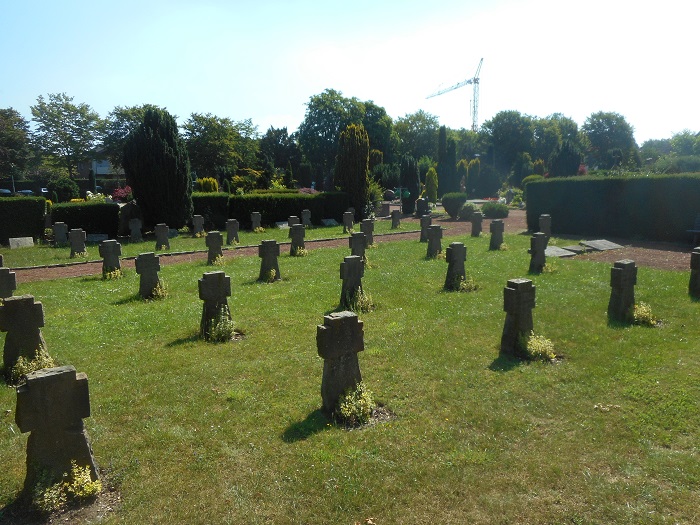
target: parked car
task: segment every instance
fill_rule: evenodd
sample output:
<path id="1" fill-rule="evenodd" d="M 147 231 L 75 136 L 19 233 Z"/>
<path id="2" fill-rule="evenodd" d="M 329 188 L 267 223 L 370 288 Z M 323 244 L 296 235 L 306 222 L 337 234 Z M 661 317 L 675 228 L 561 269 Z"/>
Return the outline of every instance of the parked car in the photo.
<path id="1" fill-rule="evenodd" d="M 6 189 L 0 189 L 0 196 L 11 196 L 11 191 Z"/>
<path id="2" fill-rule="evenodd" d="M 28 190 L 21 190 L 17 191 L 17 194 L 25 196 L 33 196 L 34 194 L 35 193 L 31 190 L 27 189 Z"/>

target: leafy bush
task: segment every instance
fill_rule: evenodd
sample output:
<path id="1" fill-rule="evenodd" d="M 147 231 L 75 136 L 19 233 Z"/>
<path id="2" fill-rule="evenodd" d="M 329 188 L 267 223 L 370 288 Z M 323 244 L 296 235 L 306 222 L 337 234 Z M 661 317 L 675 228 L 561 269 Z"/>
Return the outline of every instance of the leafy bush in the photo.
<path id="1" fill-rule="evenodd" d="M 21 381 L 23 377 L 32 372 L 45 368 L 51 368 L 56 366 L 54 359 L 49 355 L 46 349 L 42 346 L 40 346 L 33 359 L 27 359 L 20 355 L 15 364 L 11 369 L 8 375 L 12 384 L 17 384 Z"/>
<path id="2" fill-rule="evenodd" d="M 425 190 L 428 201 L 434 204 L 437 202 L 438 190 L 438 177 L 437 173 L 435 169 L 431 167 L 428 171 L 426 175 L 426 179 Z"/>
<path id="3" fill-rule="evenodd" d="M 542 336 L 535 335 L 531 330 L 530 335 L 523 335 L 519 342 L 520 345 L 528 359 L 534 360 L 553 361 L 556 357 L 552 341 Z"/>
<path id="4" fill-rule="evenodd" d="M 376 407 L 372 392 L 367 388 L 363 381 L 357 384 L 356 389 L 349 389 L 340 396 L 336 410 L 334 414 L 337 419 L 348 426 L 354 427 L 366 424 L 370 421 L 373 411 Z"/>
<path id="5" fill-rule="evenodd" d="M 471 203 L 465 203 L 461 208 L 457 217 L 461 220 L 470 220 L 471 216 L 478 208 Z"/>
<path id="6" fill-rule="evenodd" d="M 67 202 L 74 198 L 78 198 L 80 195 L 80 190 L 78 184 L 73 180 L 67 177 L 59 177 L 53 178 L 47 183 L 47 188 L 50 194 L 55 194 L 58 200 L 53 202 Z"/>
<path id="7" fill-rule="evenodd" d="M 461 210 L 467 199 L 467 194 L 465 193 L 453 192 L 455 193 L 447 193 L 443 195 L 442 200 L 442 205 L 445 210 L 452 219 L 458 218 Z"/>
<path id="8" fill-rule="evenodd" d="M 118 202 L 128 202 L 134 199 L 133 198 L 132 191 L 130 186 L 126 185 L 123 188 L 119 187 L 115 189 L 112 193 L 112 199 Z"/>
<path id="9" fill-rule="evenodd" d="M 197 191 L 204 193 L 213 193 L 219 191 L 219 186 L 218 182 L 215 178 L 211 177 L 207 177 L 203 178 L 198 178 L 196 181 L 196 185 Z"/>
<path id="10" fill-rule="evenodd" d="M 485 217 L 491 219 L 505 218 L 508 217 L 509 209 L 507 205 L 505 204 L 494 202 L 487 202 L 482 205 L 481 210 Z"/>
<path id="11" fill-rule="evenodd" d="M 215 320 L 211 324 L 210 330 L 206 338 L 208 342 L 219 343 L 230 341 L 233 337 L 235 333 L 233 320 L 231 319 L 227 308 L 221 308 Z"/>
<path id="12" fill-rule="evenodd" d="M 62 480 L 55 482 L 46 472 L 40 475 L 36 484 L 32 489 L 32 502 L 35 508 L 41 512 L 46 514 L 64 509 L 68 502 L 81 503 L 95 498 L 102 490 L 102 482 L 98 479 L 92 480 L 89 466 L 79 467 L 74 459 L 71 463 L 71 469 L 69 473 L 64 473 Z"/>
<path id="13" fill-rule="evenodd" d="M 634 305 L 634 324 L 643 326 L 654 327 L 658 325 L 659 321 L 652 312 L 650 305 L 641 301 L 640 303 Z"/>

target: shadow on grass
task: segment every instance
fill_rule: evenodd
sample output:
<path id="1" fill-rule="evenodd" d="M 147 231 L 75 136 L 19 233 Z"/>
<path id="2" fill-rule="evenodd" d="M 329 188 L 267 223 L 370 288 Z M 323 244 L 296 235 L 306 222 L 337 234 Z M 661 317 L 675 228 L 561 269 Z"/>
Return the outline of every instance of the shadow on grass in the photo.
<path id="1" fill-rule="evenodd" d="M 328 420 L 321 409 L 316 409 L 307 415 L 307 417 L 302 421 L 291 424 L 282 434 L 282 440 L 286 443 L 292 443 L 304 440 L 321 431 L 328 427 L 330 420 Z"/>
<path id="2" fill-rule="evenodd" d="M 200 341 L 199 332 L 196 332 L 191 335 L 179 338 L 174 340 L 170 342 L 165 345 L 167 347 L 173 347 L 185 344 L 192 343 Z"/>
<path id="3" fill-rule="evenodd" d="M 632 322 L 623 321 L 612 319 L 608 316 L 607 323 L 608 328 L 619 330 L 625 329 L 630 327 L 635 324 Z"/>
<path id="4" fill-rule="evenodd" d="M 506 354 L 500 353 L 498 357 L 488 366 L 488 369 L 495 372 L 507 372 L 512 370 L 522 365 L 524 360 Z"/>
<path id="5" fill-rule="evenodd" d="M 138 302 L 144 301 L 138 292 L 134 294 L 126 297 L 114 302 L 113 305 L 117 306 Z"/>
<path id="6" fill-rule="evenodd" d="M 47 519 L 38 512 L 32 509 L 26 495 L 22 491 L 15 500 L 5 506 L 0 508 L 0 525 L 35 525 L 47 523 Z"/>

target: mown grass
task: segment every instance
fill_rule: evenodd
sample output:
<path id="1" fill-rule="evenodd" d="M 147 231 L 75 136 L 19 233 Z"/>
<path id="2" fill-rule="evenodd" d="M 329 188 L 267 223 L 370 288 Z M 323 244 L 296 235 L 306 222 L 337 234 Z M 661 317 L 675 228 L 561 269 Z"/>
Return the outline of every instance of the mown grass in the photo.
<path id="1" fill-rule="evenodd" d="M 4 265 L 13 268 L 39 265 L 62 264 L 86 260 L 86 257 L 70 259 L 70 246 L 53 246 L 47 243 L 42 243 L 31 247 L 10 250 L 6 247 L 0 247 L 1 252 L 4 257 Z M 280 242 L 288 242 L 289 229 L 273 227 L 268 227 L 264 232 L 256 233 L 251 231 L 241 230 L 239 234 L 239 246 L 258 245 L 262 240 L 274 239 Z M 207 250 L 204 238 L 194 238 L 191 233 L 184 233 L 170 239 L 170 250 L 158 250 L 156 253 L 201 250 Z M 151 234 L 147 234 L 143 242 L 132 243 L 126 238 L 119 238 L 123 257 L 134 257 L 142 253 L 155 251 L 155 237 Z M 345 237 L 342 226 L 314 226 L 306 229 L 305 240 Z M 391 220 L 376 220 L 375 225 L 375 233 L 386 233 L 408 231 L 420 229 L 418 224 L 405 221 L 399 229 L 391 230 Z M 87 260 L 99 260 L 99 244 L 87 243 Z M 224 242 L 226 242 L 226 233 L 223 229 Z M 224 248 L 235 248 L 235 244 Z M 356 224 L 356 232 L 361 227 Z"/>
<path id="2" fill-rule="evenodd" d="M 445 238 L 442 242 L 463 241 L 468 249 L 466 268 L 480 288 L 472 293 L 442 292 L 446 261 L 425 259 L 426 245 L 413 241 L 383 243 L 371 252 L 372 267 L 366 270 L 363 282 L 377 309 L 359 317 L 364 321 L 365 349 L 359 356 L 364 382 L 397 416 L 391 421 L 350 432 L 330 425 L 319 412 L 322 363 L 316 352 L 316 325 L 339 304 L 339 265 L 348 248 L 312 250 L 306 258 L 280 257 L 281 282 L 258 284 L 259 260 L 255 257 L 228 259 L 222 268 L 232 279 L 231 309 L 236 326 L 246 334 L 242 340 L 215 345 L 196 340 L 201 308 L 196 281 L 209 269 L 203 262 L 164 267 L 161 273 L 171 294 L 165 300 L 145 302 L 135 299 L 139 277 L 132 271 L 118 281 L 103 281 L 98 277 L 21 284 L 16 293 L 30 293 L 43 302 L 46 314 L 45 336 L 49 352 L 63 364 L 72 364 L 89 375 L 92 415 L 86 422 L 98 463 L 121 491 L 122 505 L 104 523 L 352 523 L 372 517 L 375 523 L 693 523 L 698 521 L 700 400 L 700 326 L 696 321 L 700 304 L 687 297 L 687 273 L 639 269 L 636 301 L 648 302 L 664 325 L 660 328 L 608 326 L 609 264 L 575 260 L 558 261 L 556 272 L 531 277 L 538 288 L 534 331 L 554 341 L 557 353 L 566 356 L 559 364 L 525 363 L 499 357 L 498 348 L 504 319 L 502 291 L 508 278 L 527 277 L 529 237 L 506 236 L 509 251 L 488 251 L 489 236 Z M 0 392 L 3 424 L 0 428 L 0 506 L 12 502 L 23 483 L 26 439 L 14 424 L 15 391 L 7 387 Z"/>

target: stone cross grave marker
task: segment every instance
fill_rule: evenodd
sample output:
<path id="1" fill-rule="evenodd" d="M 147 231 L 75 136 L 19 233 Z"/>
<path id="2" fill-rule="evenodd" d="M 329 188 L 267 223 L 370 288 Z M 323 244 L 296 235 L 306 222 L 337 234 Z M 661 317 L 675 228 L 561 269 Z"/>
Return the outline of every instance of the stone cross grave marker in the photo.
<path id="1" fill-rule="evenodd" d="M 380 207 L 379 216 L 382 217 L 388 217 L 390 214 L 390 207 L 391 203 L 389 202 L 384 201 L 380 203 Z"/>
<path id="2" fill-rule="evenodd" d="M 391 229 L 398 229 L 400 226 L 401 211 L 399 210 L 392 210 L 391 213 L 391 221 L 392 219 Z"/>
<path id="3" fill-rule="evenodd" d="M 274 281 L 281 280 L 281 276 L 278 263 L 278 257 L 280 254 L 280 247 L 276 240 L 263 240 L 259 246 L 259 256 L 261 259 L 261 263 L 260 272 L 258 280 L 267 282 L 271 275 L 272 271 L 274 271 Z"/>
<path id="4" fill-rule="evenodd" d="M 70 254 L 70 258 L 74 258 L 77 254 L 86 252 L 86 247 L 85 243 L 87 238 L 86 233 L 81 229 L 71 229 L 69 233 L 69 239 L 71 251 Z"/>
<path id="5" fill-rule="evenodd" d="M 55 222 L 52 227 L 55 245 L 64 245 L 68 243 L 68 228 L 66 223 L 60 222 Z"/>
<path id="6" fill-rule="evenodd" d="M 545 235 L 548 242 L 551 237 L 551 216 L 548 214 L 541 214 L 539 218 L 539 231 Z"/>
<path id="7" fill-rule="evenodd" d="M 362 292 L 362 278 L 364 274 L 364 264 L 360 257 L 351 255 L 346 257 L 340 266 L 340 276 L 342 283 L 340 305 L 346 308 L 350 307 L 357 295 Z"/>
<path id="8" fill-rule="evenodd" d="M 375 224 L 373 219 L 363 219 L 360 224 L 360 230 L 365 234 L 366 238 L 366 245 L 371 247 L 374 243 L 373 237 L 374 229 Z"/>
<path id="9" fill-rule="evenodd" d="M 135 268 L 140 277 L 139 295 L 145 299 L 152 297 L 155 289 L 160 282 L 158 273 L 161 269 L 158 256 L 153 252 L 139 254 L 135 261 Z"/>
<path id="10" fill-rule="evenodd" d="M 444 287 L 446 290 L 458 290 L 460 283 L 466 279 L 465 264 L 467 254 L 467 250 L 464 244 L 460 242 L 452 242 L 446 249 L 446 259 L 448 266 Z"/>
<path id="11" fill-rule="evenodd" d="M 690 265 L 689 294 L 693 297 L 697 298 L 700 297 L 700 247 L 694 247 L 691 253 Z"/>
<path id="12" fill-rule="evenodd" d="M 106 240 L 99 244 L 99 254 L 103 259 L 102 270 L 103 274 L 117 270 L 121 268 L 120 262 L 121 248 L 121 244 L 115 240 Z"/>
<path id="13" fill-rule="evenodd" d="M 503 242 L 504 227 L 504 223 L 502 219 L 494 219 L 490 224 L 490 232 L 491 234 L 489 248 L 491 250 L 499 250 Z"/>
<path id="14" fill-rule="evenodd" d="M 627 259 L 616 261 L 611 269 L 611 295 L 609 301 L 607 314 L 610 320 L 625 323 L 632 323 L 634 320 L 634 304 L 635 298 L 634 291 L 634 287 L 637 281 L 637 268 L 633 260 Z"/>
<path id="15" fill-rule="evenodd" d="M 531 246 L 528 252 L 531 256 L 529 269 L 529 273 L 541 273 L 546 262 L 545 252 L 547 243 L 547 238 L 545 234 L 540 232 L 538 232 L 532 235 L 530 244 Z"/>
<path id="16" fill-rule="evenodd" d="M 252 226 L 251 227 L 252 230 L 257 230 L 255 229 L 261 228 L 261 213 L 259 212 L 252 212 L 250 217 L 251 219 Z"/>
<path id="17" fill-rule="evenodd" d="M 0 305 L 0 331 L 7 332 L 5 337 L 3 361 L 6 372 L 14 367 L 20 355 L 28 360 L 34 359 L 40 346 L 46 349 L 46 344 L 40 328 L 44 326 L 44 312 L 41 302 L 35 302 L 32 295 L 6 297 Z"/>
<path id="18" fill-rule="evenodd" d="M 424 198 L 420 198 L 415 201 L 415 212 L 417 217 L 422 217 L 430 214 L 430 205 L 428 200 Z"/>
<path id="19" fill-rule="evenodd" d="M 501 353 L 509 355 L 524 357 L 523 350 L 520 346 L 519 341 L 522 336 L 529 336 L 533 329 L 533 323 L 532 310 L 535 306 L 536 288 L 530 279 L 512 279 L 507 281 L 507 285 L 504 289 L 504 310 L 506 314 L 500 348 Z"/>
<path id="20" fill-rule="evenodd" d="M 204 217 L 201 215 L 193 215 L 193 236 L 196 236 L 204 232 Z"/>
<path id="21" fill-rule="evenodd" d="M 16 273 L 11 271 L 10 268 L 0 267 L 0 303 L 2 302 L 1 300 L 12 296 L 17 287 L 16 277 Z"/>
<path id="22" fill-rule="evenodd" d="M 230 245 L 234 243 L 240 243 L 239 236 L 239 224 L 238 220 L 234 219 L 228 219 L 226 223 L 226 229 L 227 235 L 226 244 Z"/>
<path id="23" fill-rule="evenodd" d="M 290 254 L 294 256 L 299 249 L 305 249 L 305 243 L 304 239 L 306 230 L 303 224 L 295 224 L 291 226 L 290 231 L 291 243 Z"/>
<path id="24" fill-rule="evenodd" d="M 482 231 L 483 214 L 477 211 L 472 213 L 470 218 L 471 226 L 472 226 L 471 233 L 471 237 L 478 237 L 481 235 Z"/>
<path id="25" fill-rule="evenodd" d="M 311 212 L 309 209 L 305 209 L 301 211 L 302 225 L 306 227 L 310 227 L 312 226 L 311 219 Z"/>
<path id="26" fill-rule="evenodd" d="M 366 245 L 367 246 L 365 233 L 361 232 L 353 232 L 349 238 L 349 246 L 351 250 L 351 255 L 360 257 L 364 262 L 365 258 Z"/>
<path id="27" fill-rule="evenodd" d="M 17 388 L 16 423 L 22 433 L 30 432 L 27 444 L 27 471 L 25 481 L 25 489 L 33 489 L 41 472 L 47 472 L 52 480 L 61 480 L 63 475 L 71 471 L 72 460 L 80 467 L 89 467 L 91 481 L 98 480 L 98 475 L 89 439 L 82 419 L 90 416 L 90 402 L 87 376 L 83 373 L 76 373 L 74 366 L 69 366 L 42 369 L 28 374 L 26 382 Z"/>
<path id="28" fill-rule="evenodd" d="M 292 235 L 291 230 L 292 227 L 297 224 L 301 224 L 301 222 L 298 216 L 289 216 L 287 222 L 287 226 L 289 229 L 288 234 L 288 238 L 292 239 L 291 238 Z"/>
<path id="29" fill-rule="evenodd" d="M 142 231 L 142 223 L 141 219 L 137 218 L 131 218 L 128 223 L 130 234 L 130 242 L 140 242 L 143 240 Z"/>
<path id="30" fill-rule="evenodd" d="M 441 241 L 443 234 L 442 227 L 439 225 L 431 225 L 428 229 L 427 234 L 428 238 L 427 255 L 428 258 L 435 258 L 442 250 Z"/>
<path id="31" fill-rule="evenodd" d="M 319 356 L 324 359 L 324 364 L 321 389 L 322 406 L 325 413 L 330 415 L 334 410 L 340 397 L 346 390 L 355 388 L 362 380 L 357 353 L 364 350 L 364 341 L 363 322 L 359 320 L 355 313 L 348 311 L 343 311 L 324 316 L 324 325 L 317 325 L 317 348 Z"/>
<path id="32" fill-rule="evenodd" d="M 354 222 L 354 212 L 347 211 L 343 213 L 343 233 L 348 233 L 353 230 Z"/>
<path id="33" fill-rule="evenodd" d="M 421 227 L 420 236 L 420 242 L 428 242 L 428 228 L 431 226 L 432 220 L 430 215 L 422 215 L 420 218 L 420 229 Z"/>
<path id="34" fill-rule="evenodd" d="M 226 275 L 223 271 L 205 272 L 198 282 L 199 298 L 204 301 L 200 326 L 200 338 L 209 339 L 212 327 L 222 315 L 231 320 L 231 315 L 227 300 L 231 295 L 231 290 L 230 277 Z"/>
<path id="35" fill-rule="evenodd" d="M 169 237 L 169 229 L 167 225 L 163 223 L 160 223 L 155 226 L 156 243 L 155 250 L 157 251 L 163 249 L 170 250 Z"/>
<path id="36" fill-rule="evenodd" d="M 207 264 L 212 266 L 218 257 L 223 257 L 223 253 L 222 249 L 223 243 L 223 236 L 220 232 L 216 231 L 210 231 L 206 236 L 205 243 L 208 249 L 208 253 Z"/>

